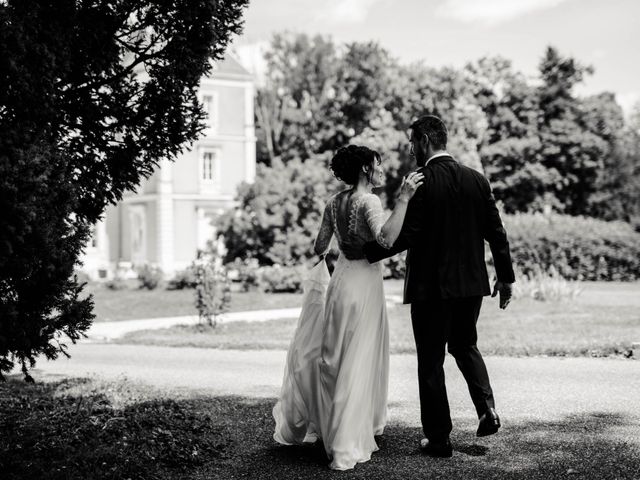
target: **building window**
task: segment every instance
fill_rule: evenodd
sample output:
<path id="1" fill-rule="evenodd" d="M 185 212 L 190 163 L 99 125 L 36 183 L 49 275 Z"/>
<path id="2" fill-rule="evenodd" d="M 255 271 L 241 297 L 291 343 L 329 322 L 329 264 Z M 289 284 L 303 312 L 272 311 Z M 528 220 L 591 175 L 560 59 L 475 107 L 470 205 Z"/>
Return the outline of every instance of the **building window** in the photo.
<path id="1" fill-rule="evenodd" d="M 216 190 L 220 185 L 220 160 L 219 149 L 207 148 L 200 151 L 200 182 L 202 187 L 207 190 Z"/>
<path id="2" fill-rule="evenodd" d="M 202 98 L 203 108 L 207 116 L 207 125 L 210 130 L 216 131 L 218 122 L 218 97 L 216 92 L 210 92 L 203 95 Z"/>
<path id="3" fill-rule="evenodd" d="M 202 158 L 202 179 L 209 182 L 212 182 L 216 180 L 215 175 L 215 153 L 212 151 L 204 151 Z"/>

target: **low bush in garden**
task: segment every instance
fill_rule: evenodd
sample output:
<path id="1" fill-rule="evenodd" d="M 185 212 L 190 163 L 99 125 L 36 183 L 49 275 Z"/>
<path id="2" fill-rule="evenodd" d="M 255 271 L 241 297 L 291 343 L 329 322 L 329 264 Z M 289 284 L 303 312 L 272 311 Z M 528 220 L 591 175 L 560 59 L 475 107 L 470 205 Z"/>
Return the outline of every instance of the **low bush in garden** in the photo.
<path id="1" fill-rule="evenodd" d="M 565 279 L 560 275 L 554 267 L 550 267 L 549 270 L 545 271 L 539 268 L 537 270 L 526 275 L 521 274 L 517 274 L 513 290 L 514 299 L 529 298 L 540 301 L 554 301 L 571 300 L 581 294 L 582 288 L 579 282 Z"/>
<path id="2" fill-rule="evenodd" d="M 539 214 L 526 214 L 502 215 L 509 238 L 514 268 L 520 271 L 527 283 L 527 289 L 536 289 L 535 284 L 549 286 L 553 289 L 561 289 L 560 280 L 617 281 L 632 281 L 640 279 L 640 234 L 629 224 L 622 222 L 608 222 L 586 217 L 578 217 L 556 214 Z M 301 265 L 291 266 L 276 265 L 259 267 L 257 259 L 245 260 L 237 259 L 228 266 L 235 272 L 235 279 L 241 283 L 244 291 L 256 287 L 266 292 L 300 292 L 302 279 L 307 267 Z M 406 256 L 404 252 L 384 261 L 384 278 L 404 278 Z M 493 274 L 492 260 L 487 246 L 487 260 L 489 264 L 489 272 Z M 332 262 L 328 261 L 330 271 Z"/>
<path id="3" fill-rule="evenodd" d="M 129 288 L 127 281 L 123 277 L 119 275 L 115 275 L 112 279 L 104 283 L 105 287 L 109 289 L 114 291 L 123 290 Z"/>
<path id="4" fill-rule="evenodd" d="M 167 284 L 167 290 L 176 290 L 191 289 L 196 288 L 197 281 L 195 272 L 192 266 L 184 270 L 176 272 L 174 276 Z"/>
<path id="5" fill-rule="evenodd" d="M 221 260 L 214 255 L 202 255 L 191 265 L 196 277 L 196 293 L 195 306 L 198 311 L 200 322 L 215 327 L 219 316 L 228 311 L 231 299 L 231 289 L 229 276 L 226 267 L 222 264 Z"/>
<path id="6" fill-rule="evenodd" d="M 230 273 L 230 278 L 235 282 L 240 283 L 241 291 L 246 292 L 259 287 L 259 264 L 257 259 L 251 258 L 242 260 L 237 258 L 232 262 L 226 265 Z"/>
<path id="7" fill-rule="evenodd" d="M 162 271 L 159 267 L 146 264 L 142 264 L 136 268 L 137 277 L 139 282 L 139 288 L 142 288 L 150 290 L 156 289 L 163 279 L 163 275 Z"/>
<path id="8" fill-rule="evenodd" d="M 586 217 L 578 217 L 556 214 L 526 214 L 504 215 L 503 219 L 509 238 L 514 265 L 525 275 L 536 275 L 540 270 L 547 271 L 553 266 L 564 279 L 577 280 L 635 281 L 640 278 L 640 233 L 636 232 L 631 225 L 623 222 L 608 222 Z"/>
<path id="9" fill-rule="evenodd" d="M 275 293 L 284 292 L 293 293 L 302 291 L 302 281 L 308 270 L 307 266 L 283 266 L 276 265 L 272 266 L 262 267 L 259 270 L 259 288 L 265 292 L 271 292 Z"/>
<path id="10" fill-rule="evenodd" d="M 406 266 L 406 251 L 401 253 L 393 256 L 383 261 L 383 277 L 386 279 L 390 278 L 395 279 L 403 279 L 405 274 Z"/>

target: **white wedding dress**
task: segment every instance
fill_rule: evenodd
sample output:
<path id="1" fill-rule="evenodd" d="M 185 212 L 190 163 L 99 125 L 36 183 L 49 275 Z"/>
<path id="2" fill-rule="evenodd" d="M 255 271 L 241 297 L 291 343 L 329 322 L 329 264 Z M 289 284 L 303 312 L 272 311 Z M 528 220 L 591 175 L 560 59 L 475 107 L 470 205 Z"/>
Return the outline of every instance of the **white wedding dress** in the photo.
<path id="1" fill-rule="evenodd" d="M 381 263 L 369 264 L 366 259 L 349 261 L 341 253 L 330 281 L 325 261 L 312 268 L 304 282 L 303 308 L 288 352 L 280 397 L 272 412 L 276 425 L 273 439 L 282 444 L 289 445 L 322 440 L 333 469 L 344 470 L 353 468 L 356 463 L 368 461 L 378 448 L 374 436 L 383 433 L 387 417 L 389 357 L 388 325 L 383 287 Z M 316 242 L 316 250 L 327 251 L 332 235 L 336 235 L 340 248 L 345 240 L 358 243 L 374 240 L 387 247 L 381 229 L 386 219 L 380 200 L 375 194 L 344 191 L 331 198 L 326 207 Z"/>

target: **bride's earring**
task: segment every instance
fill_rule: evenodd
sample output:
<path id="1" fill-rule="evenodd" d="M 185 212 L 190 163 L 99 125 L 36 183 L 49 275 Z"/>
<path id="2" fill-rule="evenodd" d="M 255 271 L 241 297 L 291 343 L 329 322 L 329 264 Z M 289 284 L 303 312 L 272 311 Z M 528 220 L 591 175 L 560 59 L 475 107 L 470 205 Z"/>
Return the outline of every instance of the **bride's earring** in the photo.
<path id="1" fill-rule="evenodd" d="M 362 168 L 362 170 L 365 174 L 367 181 L 368 185 L 372 183 L 372 171 L 371 169 L 367 169 L 367 167 L 363 165 L 361 168 Z"/>
<path id="2" fill-rule="evenodd" d="M 368 169 L 366 173 L 367 174 L 367 178 L 368 184 L 373 184 L 373 176 L 374 170 L 372 169 Z"/>

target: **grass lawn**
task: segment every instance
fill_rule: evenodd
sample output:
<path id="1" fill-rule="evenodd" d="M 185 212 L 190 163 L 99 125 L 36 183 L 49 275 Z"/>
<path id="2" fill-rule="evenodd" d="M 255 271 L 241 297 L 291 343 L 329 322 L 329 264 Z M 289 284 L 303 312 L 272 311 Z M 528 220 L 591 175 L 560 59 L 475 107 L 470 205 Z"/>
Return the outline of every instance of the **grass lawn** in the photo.
<path id="1" fill-rule="evenodd" d="M 94 295 L 94 306 L 95 322 L 193 315 L 198 315 L 195 306 L 195 291 L 191 289 L 179 290 L 167 290 L 160 288 L 153 290 L 136 289 L 137 281 L 131 283 L 131 288 L 123 290 L 112 291 L 99 284 L 90 284 L 85 287 L 85 293 Z M 301 301 L 301 295 L 284 293 L 268 294 L 257 292 L 232 292 L 230 311 L 246 311 L 253 310 L 286 308 L 299 306 Z"/>
<path id="2" fill-rule="evenodd" d="M 194 304 L 195 291 L 190 289 L 178 290 L 166 290 L 160 287 L 154 290 L 137 289 L 138 280 L 128 280 L 127 284 L 129 288 L 122 290 L 111 290 L 98 283 L 89 283 L 85 288 L 84 293 L 94 295 L 95 322 L 194 315 L 198 315 Z M 300 306 L 302 294 L 283 293 L 241 292 L 233 291 L 231 298 L 230 312 L 286 308 Z M 403 284 L 402 280 L 389 280 L 385 282 L 386 294 L 402 295 Z"/>
<path id="3" fill-rule="evenodd" d="M 567 302 L 540 302 L 529 299 L 514 300 L 507 310 L 499 310 L 496 299 L 486 298 L 478 325 L 479 335 L 479 347 L 484 354 L 516 356 L 537 355 L 599 356 L 618 355 L 628 355 L 632 342 L 640 342 L 640 283 L 584 283 L 584 291 L 577 299 Z M 287 349 L 296 325 L 297 320 L 276 320 L 267 322 L 251 323 L 238 322 L 220 325 L 214 329 L 200 326 L 179 326 L 162 330 L 134 332 L 118 340 L 119 343 L 131 343 L 172 346 L 189 346 L 209 348 L 272 349 Z M 398 305 L 389 309 L 391 352 L 400 353 L 415 351 L 408 306 Z M 387 294 L 398 294 L 401 290 L 401 283 L 395 281 L 385 285 Z"/>
<path id="4" fill-rule="evenodd" d="M 456 428 L 453 433 L 454 455 L 453 459 L 430 459 L 419 454 L 416 443 L 421 434 L 415 422 L 396 416 L 378 440 L 380 450 L 367 462 L 348 472 L 332 472 L 327 467 L 328 461 L 321 446 L 281 447 L 272 440 L 273 424 L 271 412 L 275 399 L 259 399 L 229 396 L 217 397 L 177 392 L 156 392 L 125 381 L 109 382 L 85 379 L 69 379 L 30 386 L 14 378 L 0 385 L 0 468 L 3 479 L 213 479 L 330 479 L 339 478 L 381 480 L 438 478 L 455 479 L 525 479 L 576 478 L 594 480 L 608 478 L 637 479 L 640 469 L 637 419 L 614 413 L 578 414 L 552 421 L 532 416 L 515 417 L 494 437 L 477 441 L 474 436 L 476 422 L 466 418 L 453 418 Z"/>

